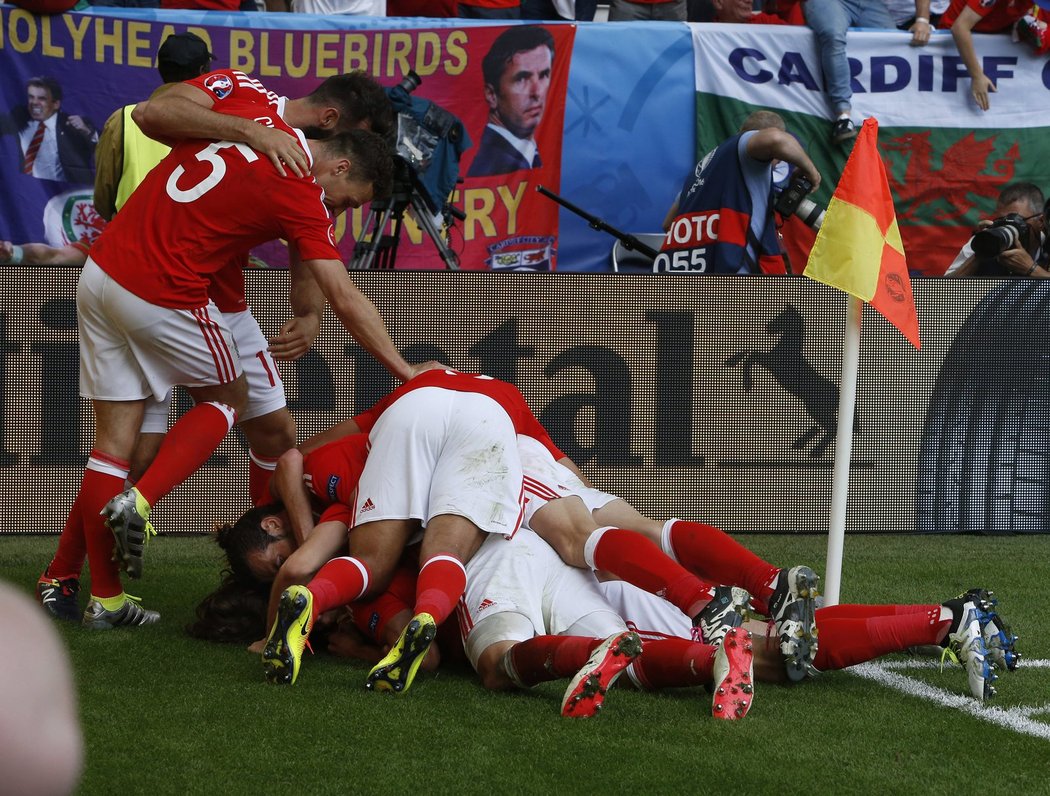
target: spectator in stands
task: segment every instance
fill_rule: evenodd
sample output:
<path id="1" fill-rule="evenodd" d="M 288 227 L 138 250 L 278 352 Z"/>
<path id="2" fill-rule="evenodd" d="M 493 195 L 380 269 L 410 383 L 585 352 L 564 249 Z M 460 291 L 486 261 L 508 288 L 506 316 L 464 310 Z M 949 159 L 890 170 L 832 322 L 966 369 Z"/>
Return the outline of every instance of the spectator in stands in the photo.
<path id="1" fill-rule="evenodd" d="M 667 233 L 662 250 L 654 264 L 654 270 L 681 273 L 786 273 L 773 216 L 773 169 L 777 160 L 790 164 L 811 182 L 813 191 L 820 186 L 821 175 L 796 138 L 787 132 L 783 119 L 772 111 L 757 111 L 746 118 L 739 131 L 706 155 L 686 178 L 682 190 L 666 216 L 663 227 Z"/>
<path id="2" fill-rule="evenodd" d="M 96 152 L 96 171 L 94 189 L 94 205 L 100 215 L 108 222 L 153 166 L 157 164 L 169 151 L 168 147 L 146 136 L 130 116 L 136 104 L 129 104 L 114 111 L 107 120 L 100 135 Z M 169 35 L 157 51 L 157 67 L 164 84 L 194 79 L 208 71 L 213 57 L 203 39 L 191 32 Z"/>
<path id="3" fill-rule="evenodd" d="M 458 16 L 462 18 L 495 20 L 522 19 L 522 8 L 520 0 L 470 0 L 466 2 L 460 0 L 457 7 L 458 11 Z"/>
<path id="4" fill-rule="evenodd" d="M 342 15 L 387 16 L 387 4 L 382 0 L 265 0 L 266 11 L 306 13 L 324 15 Z M 425 16 L 429 14 L 420 14 Z"/>
<path id="5" fill-rule="evenodd" d="M 572 21 L 593 21 L 597 10 L 597 0 L 523 0 L 521 8 L 521 15 L 523 19 L 534 20 Z"/>
<path id="6" fill-rule="evenodd" d="M 1022 218 L 1029 232 L 1017 234 L 1015 242 L 996 256 L 982 257 L 975 254 L 972 236 L 966 243 L 945 272 L 945 276 L 1000 276 L 1013 275 L 1037 278 L 1050 278 L 1046 251 L 1044 246 L 1046 215 L 1042 189 L 1027 181 L 1007 184 L 1001 191 L 990 219 L 982 220 L 978 225 L 978 231 L 986 230 L 998 221 L 1005 219 L 1009 214 L 1015 214 L 1010 225 L 1016 229 Z M 1014 236 L 1005 229 L 999 238 L 1004 245 Z"/>
<path id="7" fill-rule="evenodd" d="M 800 3 L 789 0 L 785 2 L 765 2 L 761 11 L 755 9 L 751 0 L 713 0 L 712 4 L 715 12 L 714 22 L 746 24 L 772 24 L 776 25 L 795 24 L 805 24 Z"/>
<path id="8" fill-rule="evenodd" d="M 647 20 L 670 21 L 687 21 L 687 0 L 610 0 L 608 17 L 609 21 L 636 21 Z"/>
<path id="9" fill-rule="evenodd" d="M 895 29 L 896 25 L 883 0 L 805 0 L 803 5 L 806 23 L 813 30 L 818 42 L 826 92 L 836 118 L 833 122 L 831 138 L 834 143 L 843 143 L 856 137 L 858 131 L 851 117 L 851 74 L 846 52 L 846 36 L 848 27 Z"/>
<path id="10" fill-rule="evenodd" d="M 924 46 L 929 43 L 931 31 L 937 26 L 942 15 L 949 5 L 950 0 L 885 0 L 886 5 L 898 28 L 912 33 L 911 45 L 916 46 Z"/>
<path id="11" fill-rule="evenodd" d="M 499 175 L 519 170 L 538 168 L 542 163 L 534 136 L 544 114 L 551 80 L 554 51 L 554 41 L 550 32 L 538 25 L 522 25 L 508 28 L 496 38 L 482 62 L 485 100 L 489 109 L 488 123 L 483 131 L 477 152 L 468 171 L 470 177 Z"/>
<path id="12" fill-rule="evenodd" d="M 939 28 L 950 29 L 957 48 L 971 78 L 971 94 L 974 100 L 984 112 L 990 108 L 989 93 L 997 91 L 995 84 L 984 72 L 973 41 L 973 32 L 985 33 L 1008 32 L 1031 8 L 1031 4 L 1020 0 L 951 0 L 950 6 L 940 19 Z M 1046 0 L 1040 0 L 1039 5 L 1044 8 L 1050 5 Z"/>
<path id="13" fill-rule="evenodd" d="M 0 116 L 0 134 L 18 135 L 21 152 L 18 168 L 22 173 L 43 179 L 89 184 L 93 181 L 91 157 L 99 135 L 90 120 L 78 115 L 71 115 L 61 110 L 63 95 L 62 86 L 53 77 L 32 77 L 26 82 L 27 104 L 4 116 Z"/>

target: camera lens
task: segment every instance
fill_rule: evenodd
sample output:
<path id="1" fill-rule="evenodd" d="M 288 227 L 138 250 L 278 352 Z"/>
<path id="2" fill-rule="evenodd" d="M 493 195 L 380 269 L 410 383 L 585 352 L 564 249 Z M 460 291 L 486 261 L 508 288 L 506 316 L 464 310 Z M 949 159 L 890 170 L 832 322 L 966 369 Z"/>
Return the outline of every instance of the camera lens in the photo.
<path id="1" fill-rule="evenodd" d="M 1019 237 L 1016 229 L 1011 225 L 993 226 L 974 234 L 971 246 L 975 254 L 981 258 L 992 258 L 997 256 L 1007 249 L 1014 247 Z"/>
<path id="2" fill-rule="evenodd" d="M 422 81 L 421 77 L 413 70 L 409 70 L 398 85 L 408 93 L 412 93 L 417 88 L 418 88 Z"/>

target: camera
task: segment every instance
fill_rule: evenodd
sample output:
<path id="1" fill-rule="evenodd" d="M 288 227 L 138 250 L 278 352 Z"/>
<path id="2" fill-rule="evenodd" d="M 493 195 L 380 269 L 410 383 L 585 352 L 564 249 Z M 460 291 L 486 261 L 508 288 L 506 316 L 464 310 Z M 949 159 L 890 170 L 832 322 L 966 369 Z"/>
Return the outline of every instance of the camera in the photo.
<path id="1" fill-rule="evenodd" d="M 1030 241 L 1030 229 L 1024 217 L 1016 213 L 1010 213 L 1005 216 L 995 219 L 990 226 L 977 232 L 973 237 L 971 245 L 976 256 L 981 259 L 993 259 L 1007 250 L 1019 246 L 1027 251 Z"/>
<path id="2" fill-rule="evenodd" d="M 803 174 L 795 172 L 788 186 L 781 191 L 774 205 L 774 209 L 784 218 L 794 215 L 814 230 L 819 230 L 823 222 L 825 214 L 825 209 L 807 197 L 813 187 L 812 182 Z"/>
<path id="3" fill-rule="evenodd" d="M 421 85 L 422 79 L 414 70 L 409 70 L 402 80 L 397 84 L 399 88 L 403 89 L 405 93 L 410 94 L 416 90 Z"/>

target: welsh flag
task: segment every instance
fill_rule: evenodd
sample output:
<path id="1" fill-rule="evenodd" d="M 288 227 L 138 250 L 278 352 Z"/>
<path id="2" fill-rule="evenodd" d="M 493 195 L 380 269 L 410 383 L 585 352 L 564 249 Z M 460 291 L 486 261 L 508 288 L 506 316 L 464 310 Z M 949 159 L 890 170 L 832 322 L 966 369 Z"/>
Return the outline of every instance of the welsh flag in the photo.
<path id="1" fill-rule="evenodd" d="M 917 314 L 909 278 L 903 243 L 898 227 L 885 169 L 877 148 L 878 122 L 870 118 L 864 122 L 827 210 L 823 223 L 812 248 L 804 275 L 849 293 L 868 303 L 899 329 L 916 349 L 920 348 Z"/>
<path id="2" fill-rule="evenodd" d="M 984 36 L 979 43 L 980 54 L 997 86 L 988 112 L 982 112 L 969 95 L 970 80 L 949 32 L 935 32 L 927 47 L 911 47 L 905 31 L 849 31 L 848 40 L 854 120 L 876 117 L 881 127 L 879 145 L 911 274 L 941 276 L 980 219 L 990 215 L 1000 190 L 1009 182 L 1028 181 L 1046 188 L 1044 164 L 1050 160 L 1050 114 L 1046 112 L 1044 77 L 1046 59 L 1006 36 Z M 830 142 L 831 113 L 824 90 L 819 52 L 811 31 L 804 27 L 718 24 L 692 24 L 697 97 L 697 158 L 737 131 L 742 120 L 754 109 L 770 109 L 783 115 L 789 131 L 798 137 L 823 176 L 822 188 L 811 198 L 826 207 L 851 148 Z M 802 271 L 815 233 L 792 218 L 783 231 L 794 273 Z"/>

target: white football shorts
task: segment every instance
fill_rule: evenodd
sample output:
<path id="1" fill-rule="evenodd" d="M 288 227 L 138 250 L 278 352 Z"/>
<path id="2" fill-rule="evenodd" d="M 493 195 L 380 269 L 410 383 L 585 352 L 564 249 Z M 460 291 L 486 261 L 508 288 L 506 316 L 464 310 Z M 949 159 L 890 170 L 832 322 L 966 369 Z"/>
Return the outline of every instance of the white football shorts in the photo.
<path id="1" fill-rule="evenodd" d="M 425 386 L 405 394 L 384 411 L 369 434 L 370 449 L 359 483 L 353 525 L 388 519 L 420 519 L 425 526 L 435 515 L 450 514 L 466 517 L 484 532 L 512 536 L 520 526 L 522 514 L 522 474 L 513 422 L 499 403 L 484 395 Z"/>
<path id="2" fill-rule="evenodd" d="M 112 279 L 89 256 L 81 273 L 77 291 L 78 326 L 80 349 L 80 393 L 84 398 L 116 401 L 139 400 L 150 395 L 163 400 L 174 385 L 205 386 L 224 384 L 234 381 L 242 371 L 233 336 L 225 319 L 212 302 L 203 307 L 187 310 L 162 307 L 150 303 L 129 292 Z"/>
<path id="3" fill-rule="evenodd" d="M 467 564 L 467 587 L 457 611 L 466 654 L 475 667 L 482 652 L 494 643 L 505 641 L 523 641 L 541 634 L 566 635 L 605 638 L 626 629 L 626 625 L 603 596 L 592 572 L 567 566 L 547 543 L 534 533 L 524 528 L 510 540 L 497 536 L 489 536 Z"/>
<path id="4" fill-rule="evenodd" d="M 525 495 L 525 512 L 522 526 L 530 527 L 531 517 L 551 500 L 571 496 L 578 496 L 590 512 L 620 498 L 614 495 L 586 486 L 575 473 L 556 461 L 548 449 L 532 437 L 518 435 L 518 449 L 524 475 Z"/>
<path id="5" fill-rule="evenodd" d="M 248 386 L 248 400 L 246 410 L 237 416 L 238 422 L 254 419 L 283 408 L 287 405 L 283 384 L 280 374 L 268 350 L 268 344 L 255 318 L 248 309 L 240 312 L 223 314 L 233 336 Z M 170 392 L 165 400 L 147 399 L 143 421 L 141 429 L 143 433 L 165 433 L 168 429 L 172 396 Z"/>

